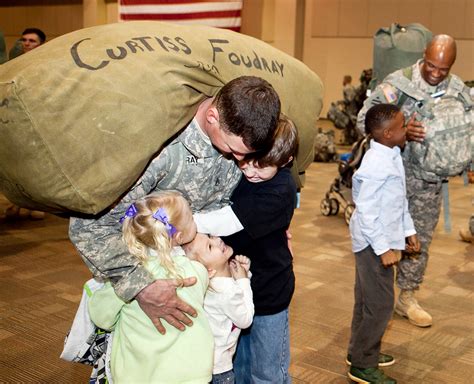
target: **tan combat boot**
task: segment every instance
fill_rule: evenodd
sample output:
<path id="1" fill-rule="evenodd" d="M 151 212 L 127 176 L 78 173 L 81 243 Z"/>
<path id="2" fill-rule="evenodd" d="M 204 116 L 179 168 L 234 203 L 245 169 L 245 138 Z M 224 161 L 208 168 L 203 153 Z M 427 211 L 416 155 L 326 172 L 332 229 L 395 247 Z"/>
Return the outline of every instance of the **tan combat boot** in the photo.
<path id="1" fill-rule="evenodd" d="M 413 290 L 401 290 L 397 301 L 395 305 L 395 312 L 401 316 L 408 318 L 409 322 L 419 327 L 428 327 L 432 325 L 432 319 L 431 315 L 424 310 L 418 303 L 414 295 Z"/>

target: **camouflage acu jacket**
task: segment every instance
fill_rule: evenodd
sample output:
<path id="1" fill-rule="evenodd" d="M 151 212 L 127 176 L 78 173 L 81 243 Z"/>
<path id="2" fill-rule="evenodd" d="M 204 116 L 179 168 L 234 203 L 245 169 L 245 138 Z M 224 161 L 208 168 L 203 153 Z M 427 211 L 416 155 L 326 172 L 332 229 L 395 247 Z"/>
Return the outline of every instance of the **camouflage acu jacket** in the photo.
<path id="1" fill-rule="evenodd" d="M 401 108 L 407 122 L 414 112 L 418 114 L 420 110 L 418 98 L 412 97 L 407 96 L 406 88 L 410 88 L 415 91 L 407 93 L 411 96 L 413 93 L 423 95 L 454 95 L 460 92 L 464 92 L 469 99 L 467 89 L 459 78 L 452 74 L 436 86 L 432 86 L 423 80 L 419 68 L 420 60 L 412 66 L 406 69 L 399 70 L 387 76 L 366 101 L 357 118 L 357 128 L 360 132 L 364 132 L 364 125 L 366 112 L 372 106 L 381 103 L 397 104 Z M 443 164 L 433 164 L 433 168 L 439 165 L 440 171 L 437 175 L 429 166 L 421 170 L 423 161 L 428 162 L 429 156 L 425 159 L 413 159 L 412 156 L 418 157 L 426 155 L 426 149 L 419 144 L 414 142 L 408 143 L 403 154 L 405 166 L 413 168 L 417 173 L 417 177 L 433 182 L 439 182 L 443 178 L 450 175 L 447 169 L 449 168 L 445 163 L 450 161 L 448 156 L 451 148 L 449 144 L 449 138 L 447 135 L 442 150 L 448 154 L 448 155 L 441 156 L 444 160 Z M 464 112 L 462 103 L 459 108 L 462 111 L 455 114 L 452 108 L 453 117 L 447 120 L 455 120 L 460 127 L 461 125 L 458 120 L 465 126 L 463 132 L 459 134 L 459 138 L 468 137 L 470 129 L 472 131 L 472 113 L 469 111 Z M 470 149 L 466 147 L 463 151 L 456 147 L 458 141 L 464 142 L 469 140 L 459 140 L 453 141 L 453 151 L 457 153 L 467 153 L 465 163 L 469 164 L 469 155 Z M 411 72 L 411 79 L 408 79 L 404 72 Z M 446 175 L 441 176 L 443 166 L 447 171 Z M 422 150 L 415 151 L 413 147 L 423 147 Z M 450 135 L 456 135 L 455 130 Z M 437 121 L 433 120 L 435 126 Z M 401 89 L 406 89 L 403 93 Z"/>
<path id="2" fill-rule="evenodd" d="M 226 159 L 214 148 L 209 140 L 201 131 L 194 119 L 188 127 L 159 154 L 149 165 L 140 178 L 124 197 L 112 208 L 92 218 L 84 218 L 74 217 L 70 218 L 69 235 L 70 239 L 93 274 L 98 277 L 110 279 L 118 296 L 127 301 L 133 299 L 143 288 L 152 283 L 155 279 L 137 259 L 129 254 L 122 237 L 120 218 L 131 203 L 142 197 L 155 191 L 172 189 L 180 191 L 189 201 L 193 211 L 204 211 L 218 209 L 228 204 L 231 194 L 241 177 L 241 172 L 233 160 Z"/>

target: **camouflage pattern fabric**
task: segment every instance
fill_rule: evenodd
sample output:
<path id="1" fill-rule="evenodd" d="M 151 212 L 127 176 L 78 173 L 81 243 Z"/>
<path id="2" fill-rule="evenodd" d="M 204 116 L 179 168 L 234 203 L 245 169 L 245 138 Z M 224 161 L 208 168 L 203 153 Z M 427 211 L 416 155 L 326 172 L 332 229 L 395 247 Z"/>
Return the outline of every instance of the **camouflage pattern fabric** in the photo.
<path id="1" fill-rule="evenodd" d="M 350 145 L 357 141 L 361 137 L 355 128 L 357 120 L 357 114 L 362 107 L 366 96 L 366 92 L 373 72 L 370 70 L 363 70 L 360 79 L 361 84 L 357 87 L 350 85 L 343 86 L 343 100 L 339 100 L 331 103 L 330 107 L 327 114 L 327 118 L 333 122 L 336 128 L 343 129 L 344 131 L 344 142 L 346 145 Z"/>
<path id="2" fill-rule="evenodd" d="M 402 25 L 393 22 L 389 27 L 380 28 L 374 35 L 373 60 L 373 64 L 374 80 L 371 89 L 382 82 L 386 76 L 401 68 L 411 65 L 423 57 L 424 50 L 427 44 L 432 38 L 432 32 L 420 23 L 413 23 Z"/>
<path id="3" fill-rule="evenodd" d="M 352 102 L 355 98 L 356 94 L 356 90 L 354 86 L 349 84 L 343 87 L 343 98 L 345 103 L 348 104 Z"/>
<path id="4" fill-rule="evenodd" d="M 24 54 L 23 50 L 23 46 L 21 40 L 22 39 L 18 39 L 10 50 L 8 55 L 8 59 L 11 60 L 15 58 Z"/>
<path id="5" fill-rule="evenodd" d="M 372 92 L 370 97 L 366 99 L 362 108 L 359 112 L 357 118 L 357 128 L 361 134 L 365 135 L 365 116 L 368 110 L 374 105 L 382 103 L 396 104 L 401 108 L 407 121 L 415 111 L 417 100 L 410 98 L 403 99 L 403 92 L 391 84 L 400 82 L 398 79 L 405 77 L 403 69 L 395 72 L 386 77 L 382 83 Z M 412 66 L 411 67 L 412 75 L 411 82 L 414 87 L 422 92 L 430 94 L 441 91 L 446 91 L 449 83 L 448 79 L 446 79 L 436 86 L 432 86 L 423 80 L 419 68 L 419 61 Z M 402 105 L 400 105 L 400 101 L 402 101 Z"/>
<path id="6" fill-rule="evenodd" d="M 129 253 L 122 239 L 120 218 L 131 203 L 155 191 L 171 189 L 180 191 L 190 203 L 192 211 L 203 211 L 221 208 L 229 203 L 230 195 L 240 179 L 241 173 L 234 161 L 224 158 L 212 145 L 208 138 L 203 134 L 194 119 L 187 128 L 161 152 L 159 156 L 152 161 L 136 184 L 129 191 L 114 207 L 95 217 L 89 218 L 72 217 L 70 221 L 69 234 L 71 240 L 78 250 L 86 264 L 96 277 L 110 279 L 118 296 L 127 302 L 134 298 L 138 292 L 155 280 L 139 261 Z"/>
<path id="7" fill-rule="evenodd" d="M 334 143 L 334 131 L 324 132 L 319 128 L 318 132 L 315 137 L 314 151 L 315 155 L 314 157 L 314 161 L 325 162 L 335 161 L 337 158 L 336 147 Z"/>
<path id="8" fill-rule="evenodd" d="M 439 178 L 459 175 L 468 168 L 471 162 L 471 140 L 473 120 L 472 102 L 464 84 L 458 77 L 451 75 L 446 92 L 442 95 L 435 97 L 419 90 L 415 86 L 406 76 L 393 78 L 386 81 L 402 91 L 406 97 L 416 100 L 415 108 L 416 118 L 427 128 L 425 138 L 422 143 L 414 142 L 408 142 L 405 148 L 405 158 L 409 158 L 414 164 L 413 171 L 417 177 L 427 181 L 436 182 Z"/>
<path id="9" fill-rule="evenodd" d="M 422 282 L 428 261 L 429 256 L 428 252 L 432 239 L 434 230 L 438 222 L 440 214 L 442 197 L 441 189 L 442 181 L 436 183 L 432 183 L 416 178 L 411 167 L 405 163 L 407 192 L 407 196 L 409 207 L 409 211 L 414 223 L 421 246 L 420 252 L 415 255 L 402 254 L 402 260 L 398 263 L 397 284 L 399 288 L 408 290 L 417 289 Z"/>
<path id="10" fill-rule="evenodd" d="M 343 129 L 347 126 L 349 126 L 351 122 L 349 114 L 345 110 L 345 103 L 342 101 L 338 101 L 336 102 L 332 102 L 327 114 L 327 118 L 333 122 L 336 128 Z"/>

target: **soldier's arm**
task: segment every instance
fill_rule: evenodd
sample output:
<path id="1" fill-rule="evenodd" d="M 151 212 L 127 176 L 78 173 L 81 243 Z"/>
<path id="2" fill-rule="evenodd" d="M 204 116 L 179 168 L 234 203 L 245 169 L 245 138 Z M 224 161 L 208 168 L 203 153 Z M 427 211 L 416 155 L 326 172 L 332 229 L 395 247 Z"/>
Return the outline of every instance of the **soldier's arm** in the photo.
<path id="1" fill-rule="evenodd" d="M 130 301 L 145 287 L 152 283 L 155 279 L 134 256 L 130 255 L 122 239 L 122 227 L 119 221 L 130 204 L 153 191 L 162 177 L 166 174 L 167 164 L 166 156 L 161 156 L 152 162 L 138 181 L 130 190 L 113 208 L 98 216 L 91 218 L 84 218 L 74 217 L 70 219 L 69 234 L 70 239 L 93 274 L 110 280 L 118 296 L 126 301 Z"/>
<path id="2" fill-rule="evenodd" d="M 356 127 L 360 134 L 364 136 L 366 135 L 365 128 L 365 117 L 367 112 L 372 106 L 383 103 L 396 104 L 398 103 L 401 92 L 393 86 L 391 84 L 383 82 L 384 83 L 379 84 L 371 94 L 364 102 L 363 106 L 358 114 L 357 119 Z"/>
<path id="3" fill-rule="evenodd" d="M 94 275 L 108 278 L 111 282 L 117 295 L 126 302 L 136 298 L 140 306 L 157 328 L 160 333 L 165 333 L 165 329 L 162 324 L 160 318 L 179 329 L 184 331 L 184 325 L 192 325 L 192 321 L 185 315 L 196 316 L 196 311 L 176 295 L 177 285 L 188 286 L 194 285 L 196 281 L 195 277 L 188 278 L 179 283 L 175 280 L 156 280 L 146 268 L 134 257 L 130 255 L 122 239 L 120 219 L 130 204 L 155 190 L 160 181 L 165 177 L 169 169 L 172 169 L 168 151 L 164 150 L 148 167 L 140 179 L 120 201 L 117 205 L 101 216 L 91 219 L 71 218 L 69 234 L 71 240 Z"/>

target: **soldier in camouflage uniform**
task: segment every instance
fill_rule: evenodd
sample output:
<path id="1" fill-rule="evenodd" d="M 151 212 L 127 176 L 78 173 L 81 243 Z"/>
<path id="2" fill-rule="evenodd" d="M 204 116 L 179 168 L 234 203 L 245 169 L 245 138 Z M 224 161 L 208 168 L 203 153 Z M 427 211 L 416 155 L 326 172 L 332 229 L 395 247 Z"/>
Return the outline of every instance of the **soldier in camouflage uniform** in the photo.
<path id="1" fill-rule="evenodd" d="M 314 142 L 314 161 L 321 162 L 329 162 L 337 160 L 337 152 L 336 147 L 334 143 L 334 131 L 332 130 L 325 132 L 322 131 L 322 128 L 318 128 L 318 131 L 315 137 Z"/>
<path id="2" fill-rule="evenodd" d="M 176 294 L 176 280 L 155 280 L 142 264 L 129 254 L 121 238 L 122 234 L 120 220 L 130 203 L 154 191 L 172 189 L 182 192 L 194 211 L 217 209 L 229 203 L 229 198 L 240 178 L 241 173 L 232 158 L 225 158 L 226 153 L 240 160 L 248 153 L 271 146 L 280 111 L 279 97 L 269 83 L 257 77 L 245 76 L 233 80 L 224 86 L 214 99 L 208 99 L 202 102 L 192 122 L 149 165 L 142 176 L 123 198 L 113 207 L 99 215 L 91 218 L 72 217 L 70 221 L 69 236 L 94 276 L 111 280 L 118 296 L 127 302 L 135 298 L 160 332 L 165 333 L 160 318 L 179 329 L 184 330 L 184 324 L 191 325 L 192 321 L 186 315 L 196 316 L 195 310 L 179 299 Z M 185 279 L 185 286 L 194 285 L 195 278 Z"/>
<path id="3" fill-rule="evenodd" d="M 421 327 L 426 327 L 432 325 L 432 316 L 418 304 L 414 294 L 422 282 L 428 259 L 428 250 L 432 239 L 433 233 L 439 219 L 441 204 L 441 187 L 444 180 L 440 177 L 436 182 L 429 182 L 415 177 L 413 162 L 409 161 L 408 156 L 405 150 L 404 161 L 406 172 L 407 195 L 409 203 L 409 211 L 414 221 L 421 245 L 421 252 L 417 255 L 405 255 L 398 264 L 397 279 L 397 284 L 401 291 L 394 310 L 399 314 L 408 318 L 411 323 Z M 424 58 L 416 63 L 411 68 L 411 84 L 421 90 L 432 95 L 440 91 L 446 91 L 449 83 L 448 78 L 449 72 L 456 58 L 456 44 L 452 37 L 445 35 L 439 35 L 434 37 L 425 50 Z M 404 70 L 399 70 L 388 76 L 375 90 L 369 98 L 365 101 L 364 106 L 358 115 L 357 128 L 364 134 L 364 121 L 367 110 L 372 106 L 379 103 L 390 103 L 399 105 L 404 113 L 407 124 L 407 140 L 422 142 L 425 135 L 425 130 L 421 123 L 415 120 L 415 100 L 409 97 L 404 97 L 403 93 L 392 84 L 397 83 L 397 78 L 405 76 Z"/>

